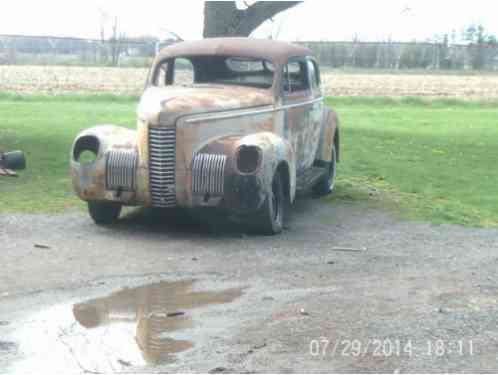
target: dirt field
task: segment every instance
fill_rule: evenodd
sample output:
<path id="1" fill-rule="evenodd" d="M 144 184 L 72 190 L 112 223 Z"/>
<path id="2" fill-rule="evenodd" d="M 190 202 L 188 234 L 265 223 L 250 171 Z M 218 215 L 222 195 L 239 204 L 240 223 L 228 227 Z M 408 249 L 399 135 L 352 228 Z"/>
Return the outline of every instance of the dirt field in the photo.
<path id="1" fill-rule="evenodd" d="M 413 96 L 476 99 L 498 99 L 498 75 L 460 75 L 422 74 L 381 74 L 329 72 L 322 72 L 322 79 L 326 95 L 337 96 Z M 68 93 L 107 93 L 136 95 L 141 93 L 148 71 L 142 68 L 56 67 L 52 66 L 0 66 L 0 91 L 23 93 L 63 94 Z"/>

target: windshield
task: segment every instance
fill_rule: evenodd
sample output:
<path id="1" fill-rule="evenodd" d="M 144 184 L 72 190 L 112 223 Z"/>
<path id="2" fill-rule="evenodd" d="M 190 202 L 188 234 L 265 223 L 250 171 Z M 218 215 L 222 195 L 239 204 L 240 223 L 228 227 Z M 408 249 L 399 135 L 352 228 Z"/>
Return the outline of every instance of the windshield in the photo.
<path id="1" fill-rule="evenodd" d="M 244 86 L 266 89 L 272 88 L 274 76 L 274 68 L 271 62 L 265 60 L 242 57 L 228 56 L 192 56 L 190 57 L 178 57 L 165 60 L 156 66 L 152 82 L 156 86 L 188 86 L 198 84 L 224 84 Z"/>

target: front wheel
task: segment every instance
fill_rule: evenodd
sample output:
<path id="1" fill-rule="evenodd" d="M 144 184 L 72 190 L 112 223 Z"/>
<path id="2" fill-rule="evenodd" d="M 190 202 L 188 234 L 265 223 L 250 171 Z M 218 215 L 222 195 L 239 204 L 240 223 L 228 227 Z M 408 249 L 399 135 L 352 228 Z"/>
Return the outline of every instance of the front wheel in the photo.
<path id="1" fill-rule="evenodd" d="M 91 217 L 96 224 L 102 225 L 106 225 L 114 223 L 118 218 L 120 214 L 122 206 L 120 203 L 112 202 L 88 202 L 88 210 Z"/>
<path id="2" fill-rule="evenodd" d="M 259 232 L 268 235 L 273 235 L 282 232 L 287 203 L 284 187 L 284 181 L 280 172 L 277 171 L 273 179 L 271 192 L 266 199 L 261 211 L 261 214 L 254 218 L 255 223 Z"/>

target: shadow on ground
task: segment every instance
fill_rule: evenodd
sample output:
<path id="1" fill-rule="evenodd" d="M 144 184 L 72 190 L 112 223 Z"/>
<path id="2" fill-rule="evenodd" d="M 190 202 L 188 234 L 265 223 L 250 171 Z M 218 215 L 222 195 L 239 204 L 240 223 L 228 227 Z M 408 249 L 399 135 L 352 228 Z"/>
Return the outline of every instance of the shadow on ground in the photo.
<path id="1" fill-rule="evenodd" d="M 139 207 L 130 209 L 122 215 L 118 222 L 109 227 L 116 230 L 124 232 L 131 232 L 139 230 L 151 233 L 162 233 L 167 232 L 171 235 L 176 235 L 195 234 L 229 238 L 247 235 L 252 236 L 261 236 L 258 230 L 251 225 L 250 219 L 240 219 L 230 216 L 225 212 L 217 210 L 207 209 L 202 209 L 192 210 L 176 208 L 167 209 Z M 287 217 L 284 230 L 288 230 L 292 228 L 293 218 L 298 215 L 304 217 L 310 214 L 313 210 L 311 203 L 316 199 L 306 196 L 298 198 L 287 210 Z"/>

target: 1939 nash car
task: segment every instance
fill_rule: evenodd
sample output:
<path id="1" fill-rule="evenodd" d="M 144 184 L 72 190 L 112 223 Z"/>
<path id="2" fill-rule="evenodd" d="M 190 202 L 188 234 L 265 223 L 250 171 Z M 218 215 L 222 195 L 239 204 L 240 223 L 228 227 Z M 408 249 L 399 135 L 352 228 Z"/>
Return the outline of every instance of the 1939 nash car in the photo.
<path id="1" fill-rule="evenodd" d="M 183 42 L 166 47 L 157 55 L 150 71 L 145 90 L 138 106 L 136 131 L 112 125 L 101 125 L 82 131 L 75 140 L 71 152 L 71 174 L 75 191 L 81 199 L 88 202 L 89 212 L 96 223 L 107 224 L 116 221 L 124 204 L 151 207 L 217 208 L 228 215 L 246 219 L 257 226 L 262 233 L 275 234 L 282 230 L 286 206 L 294 201 L 297 191 L 312 189 L 316 195 L 326 195 L 333 189 L 336 175 L 336 164 L 339 159 L 339 132 L 337 114 L 325 105 L 321 89 L 319 67 L 308 48 L 283 42 L 242 38 L 215 38 L 198 41 Z M 93 154 L 93 159 L 82 158 L 87 153 Z"/>

